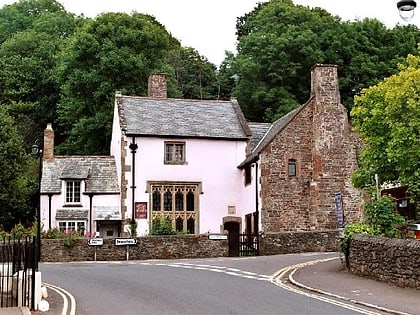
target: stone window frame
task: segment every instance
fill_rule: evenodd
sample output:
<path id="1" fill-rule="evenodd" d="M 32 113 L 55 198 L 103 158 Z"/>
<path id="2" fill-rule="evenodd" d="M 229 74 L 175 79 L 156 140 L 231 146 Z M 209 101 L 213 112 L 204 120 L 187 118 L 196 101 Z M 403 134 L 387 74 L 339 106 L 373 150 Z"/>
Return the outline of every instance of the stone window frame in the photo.
<path id="1" fill-rule="evenodd" d="M 153 182 L 147 182 L 147 188 L 146 193 L 149 193 L 150 215 L 151 219 L 149 223 L 150 229 L 151 229 L 154 219 L 161 218 L 166 218 L 171 221 L 173 229 L 179 232 L 184 232 L 188 234 L 199 234 L 199 195 L 202 194 L 202 186 L 200 182 L 179 182 L 159 181 Z M 190 198 L 192 192 L 192 201 Z M 178 197 L 182 196 L 182 200 L 183 201 Z M 191 222 L 193 222 L 193 226 L 191 226 Z"/>
<path id="2" fill-rule="evenodd" d="M 186 142 L 184 141 L 164 141 L 164 164 L 175 165 L 183 165 L 187 164 L 186 161 Z"/>

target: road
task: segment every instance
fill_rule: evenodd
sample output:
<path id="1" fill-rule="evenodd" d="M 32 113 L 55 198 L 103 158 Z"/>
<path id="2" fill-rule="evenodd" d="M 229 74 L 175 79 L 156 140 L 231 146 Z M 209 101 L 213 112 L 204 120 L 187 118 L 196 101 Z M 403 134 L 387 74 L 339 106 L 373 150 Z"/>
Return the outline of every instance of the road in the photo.
<path id="1" fill-rule="evenodd" d="M 333 253 L 319 254 L 298 254 L 241 258 L 192 259 L 184 260 L 159 260 L 112 262 L 65 263 L 41 264 L 42 281 L 67 291 L 75 298 L 77 315 L 112 314 L 136 315 L 141 314 L 165 315 L 188 314 L 210 315 L 237 314 L 277 314 L 298 315 L 360 314 L 353 305 L 347 308 L 312 298 L 308 295 L 301 295 L 286 289 L 281 283 L 276 285 L 273 277 L 279 270 L 302 262 L 333 257 L 337 255 Z"/>

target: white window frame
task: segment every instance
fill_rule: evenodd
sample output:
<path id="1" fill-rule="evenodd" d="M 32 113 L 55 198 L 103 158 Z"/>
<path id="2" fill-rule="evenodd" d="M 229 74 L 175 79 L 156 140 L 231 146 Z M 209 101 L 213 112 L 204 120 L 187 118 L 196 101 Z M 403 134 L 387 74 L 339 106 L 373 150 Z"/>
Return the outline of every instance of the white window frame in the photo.
<path id="1" fill-rule="evenodd" d="M 65 200 L 65 204 L 80 204 L 81 202 L 81 189 L 82 185 L 80 180 L 66 180 L 65 183 L 65 197 L 64 195 Z"/>

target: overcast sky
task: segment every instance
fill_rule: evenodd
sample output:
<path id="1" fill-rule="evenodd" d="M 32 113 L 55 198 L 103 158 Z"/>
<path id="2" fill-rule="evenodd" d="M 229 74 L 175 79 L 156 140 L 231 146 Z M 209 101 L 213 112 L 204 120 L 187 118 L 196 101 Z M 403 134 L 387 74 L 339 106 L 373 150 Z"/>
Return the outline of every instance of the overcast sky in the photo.
<path id="1" fill-rule="evenodd" d="M 183 46 L 189 46 L 197 49 L 199 53 L 218 66 L 223 61 L 226 51 L 235 52 L 235 30 L 236 18 L 252 11 L 258 2 L 266 2 L 255 0 L 57 0 L 64 5 L 66 10 L 77 14 L 83 14 L 89 17 L 94 17 L 103 12 L 123 12 L 130 13 L 134 11 L 155 16 L 158 21 L 166 27 L 167 31 L 180 41 Z M 397 0 L 294 0 L 294 3 L 312 7 L 322 7 L 332 14 L 340 16 L 344 20 L 361 19 L 365 17 L 375 17 L 391 27 L 398 23 L 406 23 L 400 19 L 396 6 Z M 420 26 L 420 5 L 411 23 Z M 12 0 L 0 0 L 0 6 L 16 2 Z"/>

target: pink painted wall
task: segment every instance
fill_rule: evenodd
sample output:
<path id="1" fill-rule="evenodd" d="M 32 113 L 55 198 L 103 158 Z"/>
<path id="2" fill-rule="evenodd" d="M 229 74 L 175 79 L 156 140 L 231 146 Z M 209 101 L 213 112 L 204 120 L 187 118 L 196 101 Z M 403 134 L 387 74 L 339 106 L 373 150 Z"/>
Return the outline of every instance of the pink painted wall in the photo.
<path id="1" fill-rule="evenodd" d="M 164 165 L 164 141 L 174 139 L 152 138 L 135 138 L 139 148 L 136 154 L 136 183 L 135 202 L 147 202 L 149 210 L 148 219 L 138 219 L 138 235 L 144 235 L 149 232 L 150 206 L 149 195 L 146 191 L 147 181 L 185 181 L 202 182 L 202 193 L 199 198 L 199 233 L 220 233 L 223 223 L 222 218 L 228 215 L 228 206 L 236 206 L 236 212 L 233 216 L 244 217 L 244 214 L 255 211 L 252 186 L 244 187 L 243 172 L 236 167 L 245 159 L 246 141 L 213 140 L 205 139 L 177 139 L 186 143 L 186 165 Z M 131 217 L 131 189 L 127 189 L 127 208 Z M 126 164 L 131 165 L 132 155 L 128 150 Z M 127 172 L 126 177 L 129 182 L 127 187 L 131 187 L 131 172 Z M 129 137 L 128 144 L 132 141 Z"/>

